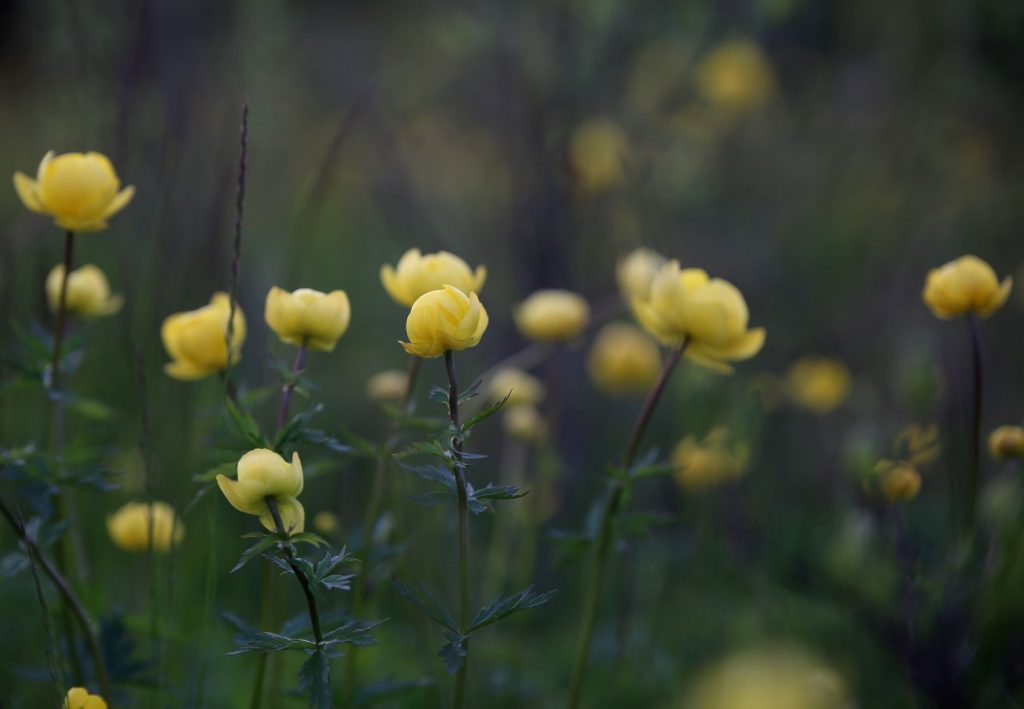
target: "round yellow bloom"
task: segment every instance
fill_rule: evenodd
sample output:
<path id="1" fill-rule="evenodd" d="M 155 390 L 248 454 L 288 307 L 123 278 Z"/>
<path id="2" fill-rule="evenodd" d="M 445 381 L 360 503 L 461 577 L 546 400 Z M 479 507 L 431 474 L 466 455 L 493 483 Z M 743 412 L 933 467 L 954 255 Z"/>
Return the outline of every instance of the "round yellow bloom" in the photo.
<path id="1" fill-rule="evenodd" d="M 164 321 L 161 331 L 161 337 L 165 348 L 173 361 L 165 365 L 165 372 L 171 377 L 182 380 L 196 380 L 221 371 L 226 367 L 228 356 L 226 337 L 228 320 L 230 316 L 230 301 L 227 293 L 219 292 L 213 295 L 209 305 L 191 311 L 173 314 Z M 239 361 L 246 334 L 246 321 L 241 308 L 235 305 L 231 355 L 232 364 Z"/>
<path id="2" fill-rule="evenodd" d="M 18 171 L 13 175 L 14 187 L 23 204 L 31 211 L 52 216 L 58 227 L 73 231 L 98 231 L 107 228 L 106 220 L 125 207 L 134 196 L 134 187 L 120 188 L 120 181 L 108 157 L 96 152 L 64 154 L 57 156 L 51 150 L 42 158 L 35 181 Z"/>
<path id="3" fill-rule="evenodd" d="M 327 535 L 334 533 L 340 528 L 340 524 L 336 515 L 327 511 L 322 511 L 315 514 L 313 518 L 313 525 L 317 532 Z"/>
<path id="4" fill-rule="evenodd" d="M 485 266 L 479 266 L 473 272 L 464 260 L 455 255 L 445 251 L 424 255 L 416 248 L 406 251 L 395 268 L 388 264 L 381 267 L 380 277 L 386 291 L 398 303 L 407 307 L 412 306 L 418 298 L 431 291 L 439 290 L 447 284 L 467 293 L 478 292 L 483 288 L 487 273 Z"/>
<path id="5" fill-rule="evenodd" d="M 648 298 L 634 298 L 632 302 L 634 311 L 643 327 L 656 338 L 666 344 L 676 346 L 686 343 L 685 355 L 696 363 L 724 372 L 733 371 L 726 361 L 747 359 L 758 353 L 764 344 L 765 334 L 764 328 L 748 329 L 748 309 L 742 294 L 731 284 L 721 279 L 710 279 L 704 270 L 693 268 L 681 270 L 678 261 L 673 260 L 662 266 L 653 280 Z"/>
<path id="6" fill-rule="evenodd" d="M 87 689 L 80 687 L 74 687 L 67 692 L 64 703 L 64 709 L 107 709 L 107 704 L 101 696 L 90 694 Z"/>
<path id="7" fill-rule="evenodd" d="M 797 361 L 791 367 L 786 378 L 786 388 L 791 400 L 800 406 L 820 414 L 832 411 L 846 400 L 851 386 L 851 379 L 849 371 L 843 362 L 835 359 L 820 359 L 806 358 Z"/>
<path id="8" fill-rule="evenodd" d="M 425 358 L 437 357 L 449 350 L 460 350 L 472 347 L 478 344 L 489 323 L 488 315 L 475 292 L 466 295 L 462 290 L 445 284 L 442 289 L 428 292 L 418 298 L 413 305 L 407 318 L 406 327 L 409 341 L 400 343 L 407 353 Z"/>
<path id="9" fill-rule="evenodd" d="M 184 524 L 176 518 L 174 510 L 169 504 L 162 502 L 130 502 L 123 506 L 113 515 L 107 518 L 107 527 L 109 535 L 116 545 L 126 551 L 135 552 L 147 552 L 150 546 L 149 535 L 151 524 L 153 532 L 153 550 L 157 552 L 168 552 L 171 547 L 179 545 L 185 534 Z"/>
<path id="10" fill-rule="evenodd" d="M 661 359 L 657 344 L 641 329 L 625 323 L 612 323 L 603 327 L 596 337 L 587 358 L 588 372 L 598 389 L 609 395 L 639 394 L 648 391 L 657 379 L 661 366 Z"/>
<path id="11" fill-rule="evenodd" d="M 300 346 L 305 343 L 310 350 L 332 352 L 337 341 L 347 329 L 350 321 L 350 306 L 347 294 L 339 289 L 327 294 L 312 289 L 302 288 L 290 293 L 275 286 L 268 293 L 265 305 L 265 321 L 284 343 Z"/>
<path id="12" fill-rule="evenodd" d="M 223 475 L 216 476 L 218 485 L 230 504 L 240 512 L 259 516 L 261 524 L 270 531 L 276 531 L 276 525 L 266 501 L 268 497 L 276 501 L 282 521 L 288 534 L 303 532 L 305 518 L 304 509 L 297 499 L 303 488 L 303 472 L 301 462 L 297 452 L 293 453 L 291 464 L 271 449 L 254 449 L 244 454 L 239 460 L 237 466 L 237 480 Z"/>
<path id="13" fill-rule="evenodd" d="M 616 278 L 619 289 L 628 304 L 635 298 L 645 299 L 649 297 L 651 286 L 655 277 L 666 261 L 665 257 L 653 250 L 646 248 L 637 248 L 618 263 L 616 270 Z"/>
<path id="14" fill-rule="evenodd" d="M 1001 460 L 1013 458 L 1024 458 L 1024 427 L 1011 425 L 1004 425 L 996 429 L 990 434 L 988 442 L 991 455 L 995 458 Z"/>
<path id="15" fill-rule="evenodd" d="M 589 306 L 582 296 L 566 290 L 549 289 L 536 291 L 518 306 L 513 313 L 516 324 L 521 333 L 530 340 L 548 342 L 568 341 L 575 338 L 586 327 L 589 317 Z"/>
<path id="16" fill-rule="evenodd" d="M 749 455 L 747 445 L 740 443 L 729 444 L 726 429 L 719 427 L 709 432 L 702 441 L 698 441 L 694 436 L 687 436 L 677 445 L 672 454 L 672 462 L 676 469 L 675 478 L 679 485 L 688 490 L 706 489 L 739 477 L 745 472 L 748 463 Z"/>
<path id="17" fill-rule="evenodd" d="M 542 415 L 534 406 L 526 404 L 518 404 L 505 409 L 502 419 L 503 429 L 508 436 L 527 442 L 535 442 L 543 440 L 547 435 L 548 427 Z"/>
<path id="18" fill-rule="evenodd" d="M 527 405 L 536 405 L 544 399 L 546 393 L 544 386 L 539 379 L 522 370 L 510 367 L 502 369 L 492 375 L 488 387 L 489 397 L 494 400 L 500 400 L 508 396 L 506 406 Z"/>
<path id="19" fill-rule="evenodd" d="M 124 303 L 121 294 L 111 295 L 109 283 L 103 271 L 94 265 L 89 264 L 71 271 L 67 280 L 65 303 L 66 311 L 85 319 L 114 314 L 119 311 Z M 58 264 L 51 270 L 44 285 L 50 310 L 55 312 L 59 309 L 60 293 L 65 270 L 64 264 Z"/>
<path id="20" fill-rule="evenodd" d="M 988 263 L 973 255 L 966 255 L 928 272 L 923 293 L 923 301 L 937 317 L 945 319 L 971 312 L 987 318 L 1004 304 L 1012 288 L 1012 277 L 1006 277 L 1000 284 L 993 269 Z"/>
<path id="21" fill-rule="evenodd" d="M 893 461 L 882 459 L 876 466 L 875 471 L 880 477 L 881 490 L 884 497 L 890 502 L 907 502 L 917 496 L 921 488 L 922 482 L 920 474 L 913 465 L 905 461 Z"/>
<path id="22" fill-rule="evenodd" d="M 740 113 L 752 110 L 766 102 L 775 90 L 775 79 L 771 64 L 757 44 L 748 40 L 729 40 L 708 53 L 700 62 L 696 70 L 696 80 L 699 93 L 712 105 L 733 113 Z"/>
<path id="23" fill-rule="evenodd" d="M 398 403 L 405 397 L 408 384 L 408 376 L 405 371 L 397 370 L 384 370 L 370 377 L 366 385 L 366 396 L 373 403 Z"/>
<path id="24" fill-rule="evenodd" d="M 622 181 L 625 174 L 625 159 L 628 148 L 628 141 L 626 135 L 613 121 L 606 119 L 594 119 L 583 124 L 574 132 L 569 145 L 569 161 L 575 176 L 583 190 L 591 192 L 603 191 Z"/>

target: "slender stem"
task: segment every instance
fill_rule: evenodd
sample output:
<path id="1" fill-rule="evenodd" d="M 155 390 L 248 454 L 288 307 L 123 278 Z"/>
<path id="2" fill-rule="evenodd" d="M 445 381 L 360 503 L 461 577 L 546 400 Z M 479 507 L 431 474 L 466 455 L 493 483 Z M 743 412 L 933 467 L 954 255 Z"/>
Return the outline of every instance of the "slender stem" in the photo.
<path id="1" fill-rule="evenodd" d="M 459 613 L 460 633 L 465 634 L 470 622 L 468 519 L 468 492 L 462 455 L 463 449 L 463 441 L 460 433 L 455 433 L 452 442 L 454 456 L 452 467 L 455 475 L 458 506 L 459 590 L 460 594 Z M 449 383 L 448 407 L 451 425 L 456 431 L 460 430 L 458 386 L 452 350 L 445 350 L 445 362 Z M 457 673 L 453 707 L 459 709 L 463 706 L 468 665 L 468 654 Z"/>
<path id="2" fill-rule="evenodd" d="M 60 391 L 60 367 L 63 341 L 66 324 L 67 304 L 67 288 L 70 274 L 73 265 L 74 239 L 75 233 L 69 229 L 66 233 L 63 265 L 64 269 L 61 280 L 53 339 L 53 346 L 51 366 L 51 388 L 55 391 Z"/>
<path id="3" fill-rule="evenodd" d="M 225 334 L 226 346 L 226 359 L 223 380 L 226 395 L 233 401 L 237 398 L 231 376 L 235 320 L 240 273 L 241 254 L 243 241 L 243 220 L 248 152 L 248 122 L 249 106 L 248 97 L 244 97 L 240 136 L 240 151 L 236 195 L 236 214 L 234 229 L 233 251 L 229 289 L 229 311 Z"/>
<path id="4" fill-rule="evenodd" d="M 307 576 L 294 562 L 295 557 L 293 549 L 288 545 L 286 552 L 289 558 L 289 565 L 300 584 L 305 595 L 315 641 L 318 646 L 322 644 L 323 640 L 319 613 L 315 597 L 312 592 Z M 282 534 L 288 534 L 282 520 L 276 500 L 271 495 L 264 499 L 274 521 L 277 531 Z"/>
<path id="5" fill-rule="evenodd" d="M 292 396 L 296 386 L 296 379 L 304 370 L 308 351 L 307 340 L 304 338 L 300 346 L 292 367 L 291 376 L 288 381 L 282 388 L 282 396 L 277 421 L 277 431 L 282 430 L 287 423 Z"/>
<path id="6" fill-rule="evenodd" d="M 615 520 L 620 508 L 625 486 L 621 480 L 616 480 L 609 490 L 602 514 L 597 541 L 594 551 L 594 558 L 586 588 L 586 595 L 567 705 L 571 709 L 579 707 L 599 602 L 601 595 Z M 657 381 L 648 396 L 634 426 L 623 461 L 623 467 L 628 471 L 634 460 L 644 433 L 649 423 L 655 407 L 663 393 L 672 372 L 680 360 L 687 343 L 684 341 L 668 358 Z"/>
<path id="7" fill-rule="evenodd" d="M 968 316 L 972 353 L 972 367 L 973 389 L 970 452 L 964 514 L 964 534 L 968 535 L 973 531 L 977 496 L 980 479 L 980 454 L 981 422 L 983 395 L 983 371 L 980 333 L 977 316 L 973 313 Z"/>
<path id="8" fill-rule="evenodd" d="M 14 514 L 4 501 L 0 498 L 0 511 L 7 520 L 28 551 L 35 559 L 39 566 L 57 589 L 62 598 L 77 620 L 85 637 L 101 693 L 106 699 L 112 696 L 109 676 L 98 638 L 97 625 L 60 571 L 43 555 L 35 542 L 28 533 L 24 525 Z"/>

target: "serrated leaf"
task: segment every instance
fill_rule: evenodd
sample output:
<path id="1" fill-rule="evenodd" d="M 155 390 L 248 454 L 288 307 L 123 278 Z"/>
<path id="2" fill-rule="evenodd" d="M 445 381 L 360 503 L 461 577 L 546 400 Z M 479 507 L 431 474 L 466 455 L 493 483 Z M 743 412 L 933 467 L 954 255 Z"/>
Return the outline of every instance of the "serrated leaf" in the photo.
<path id="1" fill-rule="evenodd" d="M 436 401 L 447 405 L 449 396 L 448 388 L 435 385 L 429 390 L 428 397 L 431 401 Z"/>
<path id="2" fill-rule="evenodd" d="M 448 642 L 439 649 L 437 656 L 441 658 L 448 673 L 453 674 L 457 673 L 462 666 L 468 654 L 468 649 L 465 642 L 467 638 L 454 631 L 444 631 L 444 635 Z"/>
<path id="3" fill-rule="evenodd" d="M 352 619 L 348 619 L 338 626 L 325 632 L 324 639 L 328 645 L 345 644 L 361 647 L 376 645 L 378 641 L 368 632 L 385 622 L 383 621 L 360 621 Z"/>
<path id="4" fill-rule="evenodd" d="M 354 577 L 354 574 L 343 575 L 333 574 L 319 579 L 320 583 L 326 588 L 333 590 L 341 590 L 348 591 L 351 587 L 351 581 Z"/>
<path id="5" fill-rule="evenodd" d="M 277 535 L 261 535 L 262 538 L 243 552 L 237 563 L 232 568 L 229 573 L 233 573 L 244 567 L 250 560 L 277 546 L 280 542 Z"/>
<path id="6" fill-rule="evenodd" d="M 316 647 L 315 642 L 301 638 L 295 638 L 272 632 L 261 632 L 256 634 L 235 638 L 240 647 L 227 654 L 232 655 L 244 654 L 252 652 L 276 652 L 288 650 L 309 650 Z"/>
<path id="7" fill-rule="evenodd" d="M 300 669 L 299 676 L 300 687 L 308 696 L 308 706 L 317 709 L 330 709 L 333 705 L 330 684 L 330 658 L 326 651 L 317 648 L 303 664 Z"/>
<path id="8" fill-rule="evenodd" d="M 281 450 L 282 446 L 291 441 L 305 426 L 314 416 L 322 411 L 325 405 L 321 404 L 317 404 L 293 416 L 289 421 L 278 433 L 275 437 L 273 443 L 273 449 L 277 451 Z"/>
<path id="9" fill-rule="evenodd" d="M 422 440 L 411 444 L 404 449 L 393 454 L 395 458 L 400 459 L 416 455 L 428 455 L 442 458 L 446 460 L 450 459 L 450 454 L 447 448 L 442 445 L 437 439 Z"/>
<path id="10" fill-rule="evenodd" d="M 511 390 L 504 398 L 491 404 L 475 414 L 466 421 L 462 426 L 463 435 L 467 436 L 473 428 L 502 409 L 512 394 Z"/>
<path id="11" fill-rule="evenodd" d="M 302 532 L 287 536 L 287 540 L 293 544 L 302 543 L 310 544 L 316 547 L 324 545 L 328 545 L 328 542 L 318 535 L 310 532 Z"/>
<path id="12" fill-rule="evenodd" d="M 417 607 L 426 615 L 442 626 L 456 632 L 458 631 L 457 624 L 437 594 L 423 583 L 418 584 L 415 590 L 405 585 L 397 577 L 392 576 L 392 584 L 400 595 Z"/>
<path id="13" fill-rule="evenodd" d="M 538 594 L 533 591 L 533 585 L 518 593 L 510 596 L 500 596 L 479 611 L 472 621 L 467 631 L 471 632 L 501 620 L 513 614 L 540 606 L 546 603 L 558 592 L 554 590 Z"/>
<path id="14" fill-rule="evenodd" d="M 508 500 L 521 498 L 529 494 L 529 491 L 522 491 L 517 487 L 513 485 L 506 485 L 496 486 L 491 483 L 486 486 L 472 491 L 470 498 L 476 500 Z"/>
<path id="15" fill-rule="evenodd" d="M 437 483 L 454 492 L 456 483 L 454 475 L 447 465 L 421 465 L 415 466 L 402 463 L 401 467 L 412 472 L 421 478 L 428 481 Z"/>

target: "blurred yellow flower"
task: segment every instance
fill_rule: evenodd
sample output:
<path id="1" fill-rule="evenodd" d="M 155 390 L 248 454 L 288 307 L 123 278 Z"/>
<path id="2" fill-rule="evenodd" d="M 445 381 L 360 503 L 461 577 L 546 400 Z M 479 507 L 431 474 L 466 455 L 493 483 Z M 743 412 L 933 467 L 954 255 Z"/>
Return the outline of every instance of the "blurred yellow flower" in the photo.
<path id="1" fill-rule="evenodd" d="M 315 514 L 313 518 L 313 526 L 316 531 L 322 534 L 328 535 L 334 533 L 339 529 L 340 525 L 339 521 L 336 515 L 327 511 L 322 511 Z"/>
<path id="2" fill-rule="evenodd" d="M 607 189 L 622 181 L 625 173 L 625 160 L 628 149 L 628 139 L 620 127 L 609 119 L 602 118 L 589 120 L 578 127 L 570 140 L 568 155 L 573 174 L 581 188 L 588 192 L 599 192 Z"/>
<path id="3" fill-rule="evenodd" d="M 397 370 L 385 370 L 375 374 L 368 379 L 366 386 L 366 396 L 372 402 L 380 404 L 393 403 L 398 403 L 404 398 L 408 385 L 408 376 L 405 371 Z"/>
<path id="4" fill-rule="evenodd" d="M 165 365 L 165 373 L 174 378 L 184 380 L 200 379 L 223 370 L 227 364 L 228 352 L 226 340 L 228 320 L 230 316 L 230 302 L 227 293 L 219 292 L 213 295 L 209 305 L 190 311 L 174 314 L 165 319 L 161 332 L 161 337 L 166 350 L 173 361 Z M 241 308 L 235 307 L 231 359 L 232 363 L 239 361 L 246 334 L 246 323 Z"/>
<path id="5" fill-rule="evenodd" d="M 749 111 L 765 103 L 775 91 L 775 78 L 771 64 L 758 45 L 747 39 L 736 39 L 724 42 L 703 57 L 696 68 L 696 85 L 701 96 L 712 105 L 732 113 L 741 113 Z"/>
<path id="6" fill-rule="evenodd" d="M 452 286 L 466 293 L 480 292 L 486 279 L 487 272 L 485 266 L 479 266 L 473 272 L 464 260 L 446 251 L 423 255 L 418 248 L 406 251 L 395 268 L 388 264 L 382 266 L 380 275 L 383 286 L 394 301 L 409 308 L 423 295 L 431 291 L 440 290 L 444 285 Z"/>
<path id="7" fill-rule="evenodd" d="M 134 187 L 120 188 L 120 181 L 107 156 L 95 152 L 56 154 L 51 150 L 42 158 L 35 181 L 19 171 L 13 175 L 14 187 L 23 204 L 31 211 L 52 216 L 57 226 L 72 231 L 98 231 L 107 228 L 106 220 L 125 207 L 134 196 Z"/>
<path id="8" fill-rule="evenodd" d="M 120 294 L 111 295 L 109 283 L 103 271 L 93 264 L 87 264 L 78 269 L 72 270 L 67 279 L 65 302 L 66 311 L 85 319 L 114 314 L 120 310 L 123 304 L 123 298 Z M 45 289 L 50 310 L 56 313 L 59 307 L 60 293 L 65 270 L 64 264 L 59 264 L 50 271 L 45 283 Z"/>
<path id="9" fill-rule="evenodd" d="M 445 284 L 441 289 L 428 292 L 418 298 L 413 305 L 407 318 L 406 327 L 409 342 L 399 342 L 407 353 L 425 358 L 437 357 L 449 350 L 461 350 L 476 346 L 479 342 L 489 323 L 489 316 L 474 291 L 467 296 L 462 290 Z"/>
<path id="10" fill-rule="evenodd" d="M 169 504 L 162 502 L 130 502 L 123 506 L 114 514 L 107 518 L 108 533 L 115 544 L 123 550 L 133 552 L 145 552 L 149 550 L 149 535 L 151 524 L 153 533 L 153 550 L 157 552 L 165 552 L 181 543 L 185 533 L 184 524 L 176 518 L 174 510 Z"/>
<path id="11" fill-rule="evenodd" d="M 649 335 L 639 328 L 625 323 L 611 323 L 602 328 L 597 335 L 587 357 L 587 368 L 591 378 L 599 390 L 612 396 L 644 393 L 655 383 L 661 368 L 661 358 L 657 344 Z"/>
<path id="12" fill-rule="evenodd" d="M 665 257 L 652 249 L 644 248 L 638 248 L 619 261 L 616 268 L 616 278 L 619 289 L 628 305 L 635 298 L 645 300 L 649 297 L 651 286 L 655 277 L 666 261 Z"/>
<path id="13" fill-rule="evenodd" d="M 262 525 L 270 531 L 276 531 L 276 525 L 267 503 L 267 498 L 273 498 L 276 502 L 286 531 L 290 534 L 302 532 L 304 528 L 304 509 L 297 499 L 303 488 L 303 471 L 298 452 L 293 453 L 290 463 L 274 451 L 267 449 L 254 449 L 244 454 L 239 460 L 237 466 L 237 480 L 223 475 L 216 476 L 218 485 L 230 504 L 240 512 L 258 516 Z"/>
<path id="14" fill-rule="evenodd" d="M 1004 460 L 1014 458 L 1024 458 L 1024 427 L 1012 425 L 1005 425 L 997 428 L 990 434 L 988 442 L 991 456 L 999 460 Z"/>
<path id="15" fill-rule="evenodd" d="M 548 428 L 542 415 L 534 406 L 527 404 L 518 404 L 506 408 L 503 413 L 502 422 L 505 433 L 511 437 L 528 442 L 535 442 L 543 440 L 547 436 Z"/>
<path id="16" fill-rule="evenodd" d="M 550 289 L 536 291 L 514 309 L 513 317 L 518 328 L 523 335 L 532 341 L 554 342 L 567 341 L 575 338 L 585 327 L 589 318 L 589 306 L 582 296 L 566 290 Z"/>
<path id="17" fill-rule="evenodd" d="M 665 344 L 678 347 L 686 342 L 685 356 L 697 363 L 723 372 L 733 371 L 726 361 L 747 359 L 758 353 L 764 344 L 765 334 L 764 328 L 748 329 L 748 309 L 742 294 L 731 284 L 721 279 L 710 279 L 704 270 L 693 268 L 681 270 L 678 261 L 673 260 L 663 265 L 653 280 L 648 298 L 637 297 L 632 300 L 634 312 L 645 329 Z"/>
<path id="18" fill-rule="evenodd" d="M 924 425 L 912 423 L 900 431 L 895 440 L 895 449 L 899 457 L 913 465 L 923 465 L 936 459 L 940 451 L 939 433 L 937 424 Z"/>
<path id="19" fill-rule="evenodd" d="M 687 436 L 677 445 L 672 454 L 672 463 L 676 469 L 675 478 L 679 485 L 688 490 L 695 490 L 708 488 L 739 477 L 745 472 L 750 454 L 747 447 L 744 443 L 729 443 L 726 428 L 718 427 L 709 432 L 701 442 L 692 436 Z"/>
<path id="20" fill-rule="evenodd" d="M 64 709 L 107 709 L 107 704 L 101 696 L 90 694 L 86 688 L 80 687 L 73 687 L 67 692 L 64 703 Z"/>
<path id="21" fill-rule="evenodd" d="M 545 398 L 545 388 L 539 379 L 520 369 L 508 367 L 500 370 L 491 377 L 488 387 L 489 398 L 493 400 L 502 400 L 508 395 L 506 406 L 527 405 L 536 405 Z"/>
<path id="22" fill-rule="evenodd" d="M 851 383 L 850 373 L 844 363 L 836 359 L 816 358 L 804 358 L 794 363 L 789 370 L 786 379 L 786 389 L 791 400 L 801 406 L 817 413 L 826 413 L 840 406 L 847 398 Z"/>
<path id="23" fill-rule="evenodd" d="M 945 319 L 972 312 L 984 317 L 989 316 L 1002 306 L 1008 297 L 1012 288 L 1012 278 L 1008 276 L 1000 283 L 993 269 L 988 263 L 973 255 L 966 255 L 928 272 L 923 295 L 924 302 L 937 317 Z"/>
<path id="24" fill-rule="evenodd" d="M 884 458 L 878 462 L 875 468 L 875 473 L 879 476 L 882 494 L 890 502 L 903 502 L 911 500 L 917 496 L 920 490 L 922 483 L 921 475 L 913 465 L 906 461 L 892 461 Z"/>
<path id="25" fill-rule="evenodd" d="M 336 290 L 328 294 L 308 288 L 302 288 L 290 293 L 278 287 L 272 287 L 267 296 L 265 306 L 265 321 L 284 343 L 300 346 L 305 343 L 310 350 L 331 352 L 348 327 L 350 319 L 350 306 L 348 296 L 344 291 Z"/>

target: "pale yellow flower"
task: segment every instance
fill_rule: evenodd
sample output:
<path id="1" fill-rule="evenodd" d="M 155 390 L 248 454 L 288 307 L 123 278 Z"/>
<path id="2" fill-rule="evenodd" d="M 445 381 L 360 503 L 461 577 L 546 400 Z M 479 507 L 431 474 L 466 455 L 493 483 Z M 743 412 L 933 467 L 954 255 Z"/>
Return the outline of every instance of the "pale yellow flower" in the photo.
<path id="1" fill-rule="evenodd" d="M 419 297 L 413 305 L 407 318 L 406 327 L 409 341 L 400 343 L 407 353 L 425 358 L 437 357 L 449 350 L 460 350 L 472 347 L 478 344 L 489 323 L 488 315 L 475 292 L 466 295 L 462 290 L 445 284 L 440 290 L 431 291 Z"/>
<path id="2" fill-rule="evenodd" d="M 181 543 L 185 533 L 184 524 L 176 517 L 174 509 L 168 504 L 163 502 L 129 502 L 106 520 L 109 535 L 116 545 L 126 551 L 135 552 L 147 552 L 150 547 L 149 537 L 151 525 L 153 534 L 152 550 L 158 552 L 165 552 Z"/>
<path id="3" fill-rule="evenodd" d="M 646 300 L 649 296 L 652 283 L 659 271 L 666 261 L 665 257 L 653 250 L 646 248 L 637 248 L 618 262 L 616 270 L 616 278 L 619 289 L 628 305 L 635 298 Z"/>
<path id="4" fill-rule="evenodd" d="M 725 428 L 719 427 L 712 430 L 700 442 L 694 436 L 687 436 L 677 445 L 672 454 L 672 462 L 675 468 L 675 479 L 680 486 L 688 490 L 696 490 L 709 488 L 739 477 L 745 472 L 749 458 L 748 446 L 740 442 L 730 442 Z"/>
<path id="5" fill-rule="evenodd" d="M 1024 427 L 1013 425 L 1006 425 L 996 428 L 990 435 L 988 441 L 991 456 L 999 460 L 1004 460 L 1014 458 L 1024 458 Z"/>
<path id="6" fill-rule="evenodd" d="M 270 531 L 276 531 L 276 525 L 267 503 L 267 498 L 273 498 L 276 502 L 286 531 L 290 534 L 302 532 L 304 528 L 305 512 L 300 502 L 296 499 L 303 489 L 303 471 L 298 452 L 293 453 L 290 463 L 274 451 L 267 449 L 255 449 L 246 453 L 238 460 L 236 480 L 223 475 L 216 476 L 218 485 L 230 504 L 240 512 L 258 516 L 262 525 Z"/>
<path id="7" fill-rule="evenodd" d="M 798 405 L 817 413 L 823 414 L 834 410 L 844 402 L 849 394 L 851 383 L 850 373 L 844 363 L 836 359 L 818 358 L 804 358 L 794 363 L 789 370 L 786 379 L 786 387 L 790 399 Z"/>
<path id="8" fill-rule="evenodd" d="M 599 390 L 612 396 L 644 393 L 654 385 L 661 368 L 661 358 L 657 344 L 649 335 L 639 328 L 625 323 L 610 323 L 600 330 L 594 341 L 587 358 L 587 368 L 591 378 Z"/>
<path id="9" fill-rule="evenodd" d="M 316 531 L 322 534 L 329 535 L 339 530 L 340 524 L 336 515 L 327 511 L 322 511 L 315 514 L 313 518 L 313 526 Z"/>
<path id="10" fill-rule="evenodd" d="M 431 291 L 439 290 L 446 285 L 452 286 L 467 294 L 482 291 L 487 273 L 485 266 L 479 266 L 473 272 L 464 260 L 455 255 L 445 251 L 422 255 L 419 249 L 414 248 L 405 252 L 395 267 L 388 264 L 382 266 L 380 275 L 383 286 L 390 296 L 398 303 L 407 307 L 412 306 L 419 297 Z"/>
<path id="11" fill-rule="evenodd" d="M 975 313 L 983 317 L 991 315 L 1005 303 L 1012 288 L 1012 278 L 1008 276 L 999 282 L 993 269 L 988 263 L 973 255 L 966 255 L 928 272 L 922 299 L 937 317 L 945 319 L 968 313 Z"/>
<path id="12" fill-rule="evenodd" d="M 574 175 L 582 189 L 589 192 L 598 192 L 603 191 L 622 181 L 625 175 L 625 161 L 628 148 L 628 139 L 620 127 L 611 120 L 602 118 L 588 121 L 579 126 L 574 133 L 569 144 L 569 161 Z"/>
<path id="13" fill-rule="evenodd" d="M 114 314 L 120 310 L 123 304 L 123 298 L 120 294 L 112 295 L 108 281 L 103 271 L 94 265 L 88 264 L 71 271 L 67 279 L 65 302 L 66 311 L 85 319 Z M 46 279 L 45 286 L 48 303 L 52 312 L 56 312 L 59 308 L 60 295 L 65 269 L 63 264 L 58 264 L 51 271 Z"/>
<path id="14" fill-rule="evenodd" d="M 529 405 L 536 405 L 545 398 L 545 389 L 540 380 L 524 371 L 516 368 L 503 368 L 491 376 L 488 386 L 489 398 L 493 400 L 500 400 L 508 396 L 506 406 L 513 406 L 522 404 Z"/>
<path id="15" fill-rule="evenodd" d="M 373 375 L 367 380 L 366 389 L 367 398 L 373 403 L 398 403 L 405 397 L 408 384 L 408 376 L 405 371 L 397 370 L 384 370 Z"/>
<path id="16" fill-rule="evenodd" d="M 161 331 L 161 337 L 165 348 L 173 361 L 165 365 L 165 373 L 174 378 L 184 380 L 196 380 L 221 371 L 226 367 L 228 356 L 226 337 L 230 308 L 229 296 L 225 293 L 219 292 L 213 295 L 209 305 L 191 311 L 173 314 L 164 321 Z M 238 363 L 246 334 L 246 321 L 240 307 L 235 306 L 231 358 L 232 363 Z"/>
<path id="17" fill-rule="evenodd" d="M 922 479 L 920 474 L 912 464 L 906 461 L 893 461 L 885 459 L 878 461 L 874 471 L 879 477 L 882 494 L 890 502 L 906 502 L 917 496 L 922 486 Z"/>
<path id="18" fill-rule="evenodd" d="M 541 414 L 534 406 L 527 404 L 518 404 L 506 408 L 503 413 L 502 422 L 505 433 L 511 437 L 528 442 L 535 442 L 543 440 L 546 436 L 548 431 L 547 424 Z"/>
<path id="19" fill-rule="evenodd" d="M 566 290 L 551 289 L 537 291 L 532 294 L 516 308 L 513 314 L 517 327 L 524 336 L 533 341 L 556 342 L 572 340 L 585 328 L 589 318 L 589 307 L 584 297 Z"/>
<path id="20" fill-rule="evenodd" d="M 328 294 L 308 288 L 302 288 L 290 293 L 275 286 L 268 293 L 265 305 L 265 321 L 284 343 L 300 346 L 305 343 L 311 351 L 332 351 L 337 341 L 348 328 L 351 314 L 349 300 L 345 291 L 335 290 Z"/>
<path id="21" fill-rule="evenodd" d="M 73 687 L 67 693 L 63 705 L 65 709 L 107 709 L 107 704 L 101 696 L 90 694 L 86 688 L 82 687 Z"/>
<path id="22" fill-rule="evenodd" d="M 730 113 L 744 113 L 764 104 L 775 91 L 775 78 L 771 64 L 758 45 L 749 40 L 735 39 L 726 41 L 708 53 L 700 62 L 696 70 L 696 81 L 698 90 L 703 98 L 714 106 Z"/>

